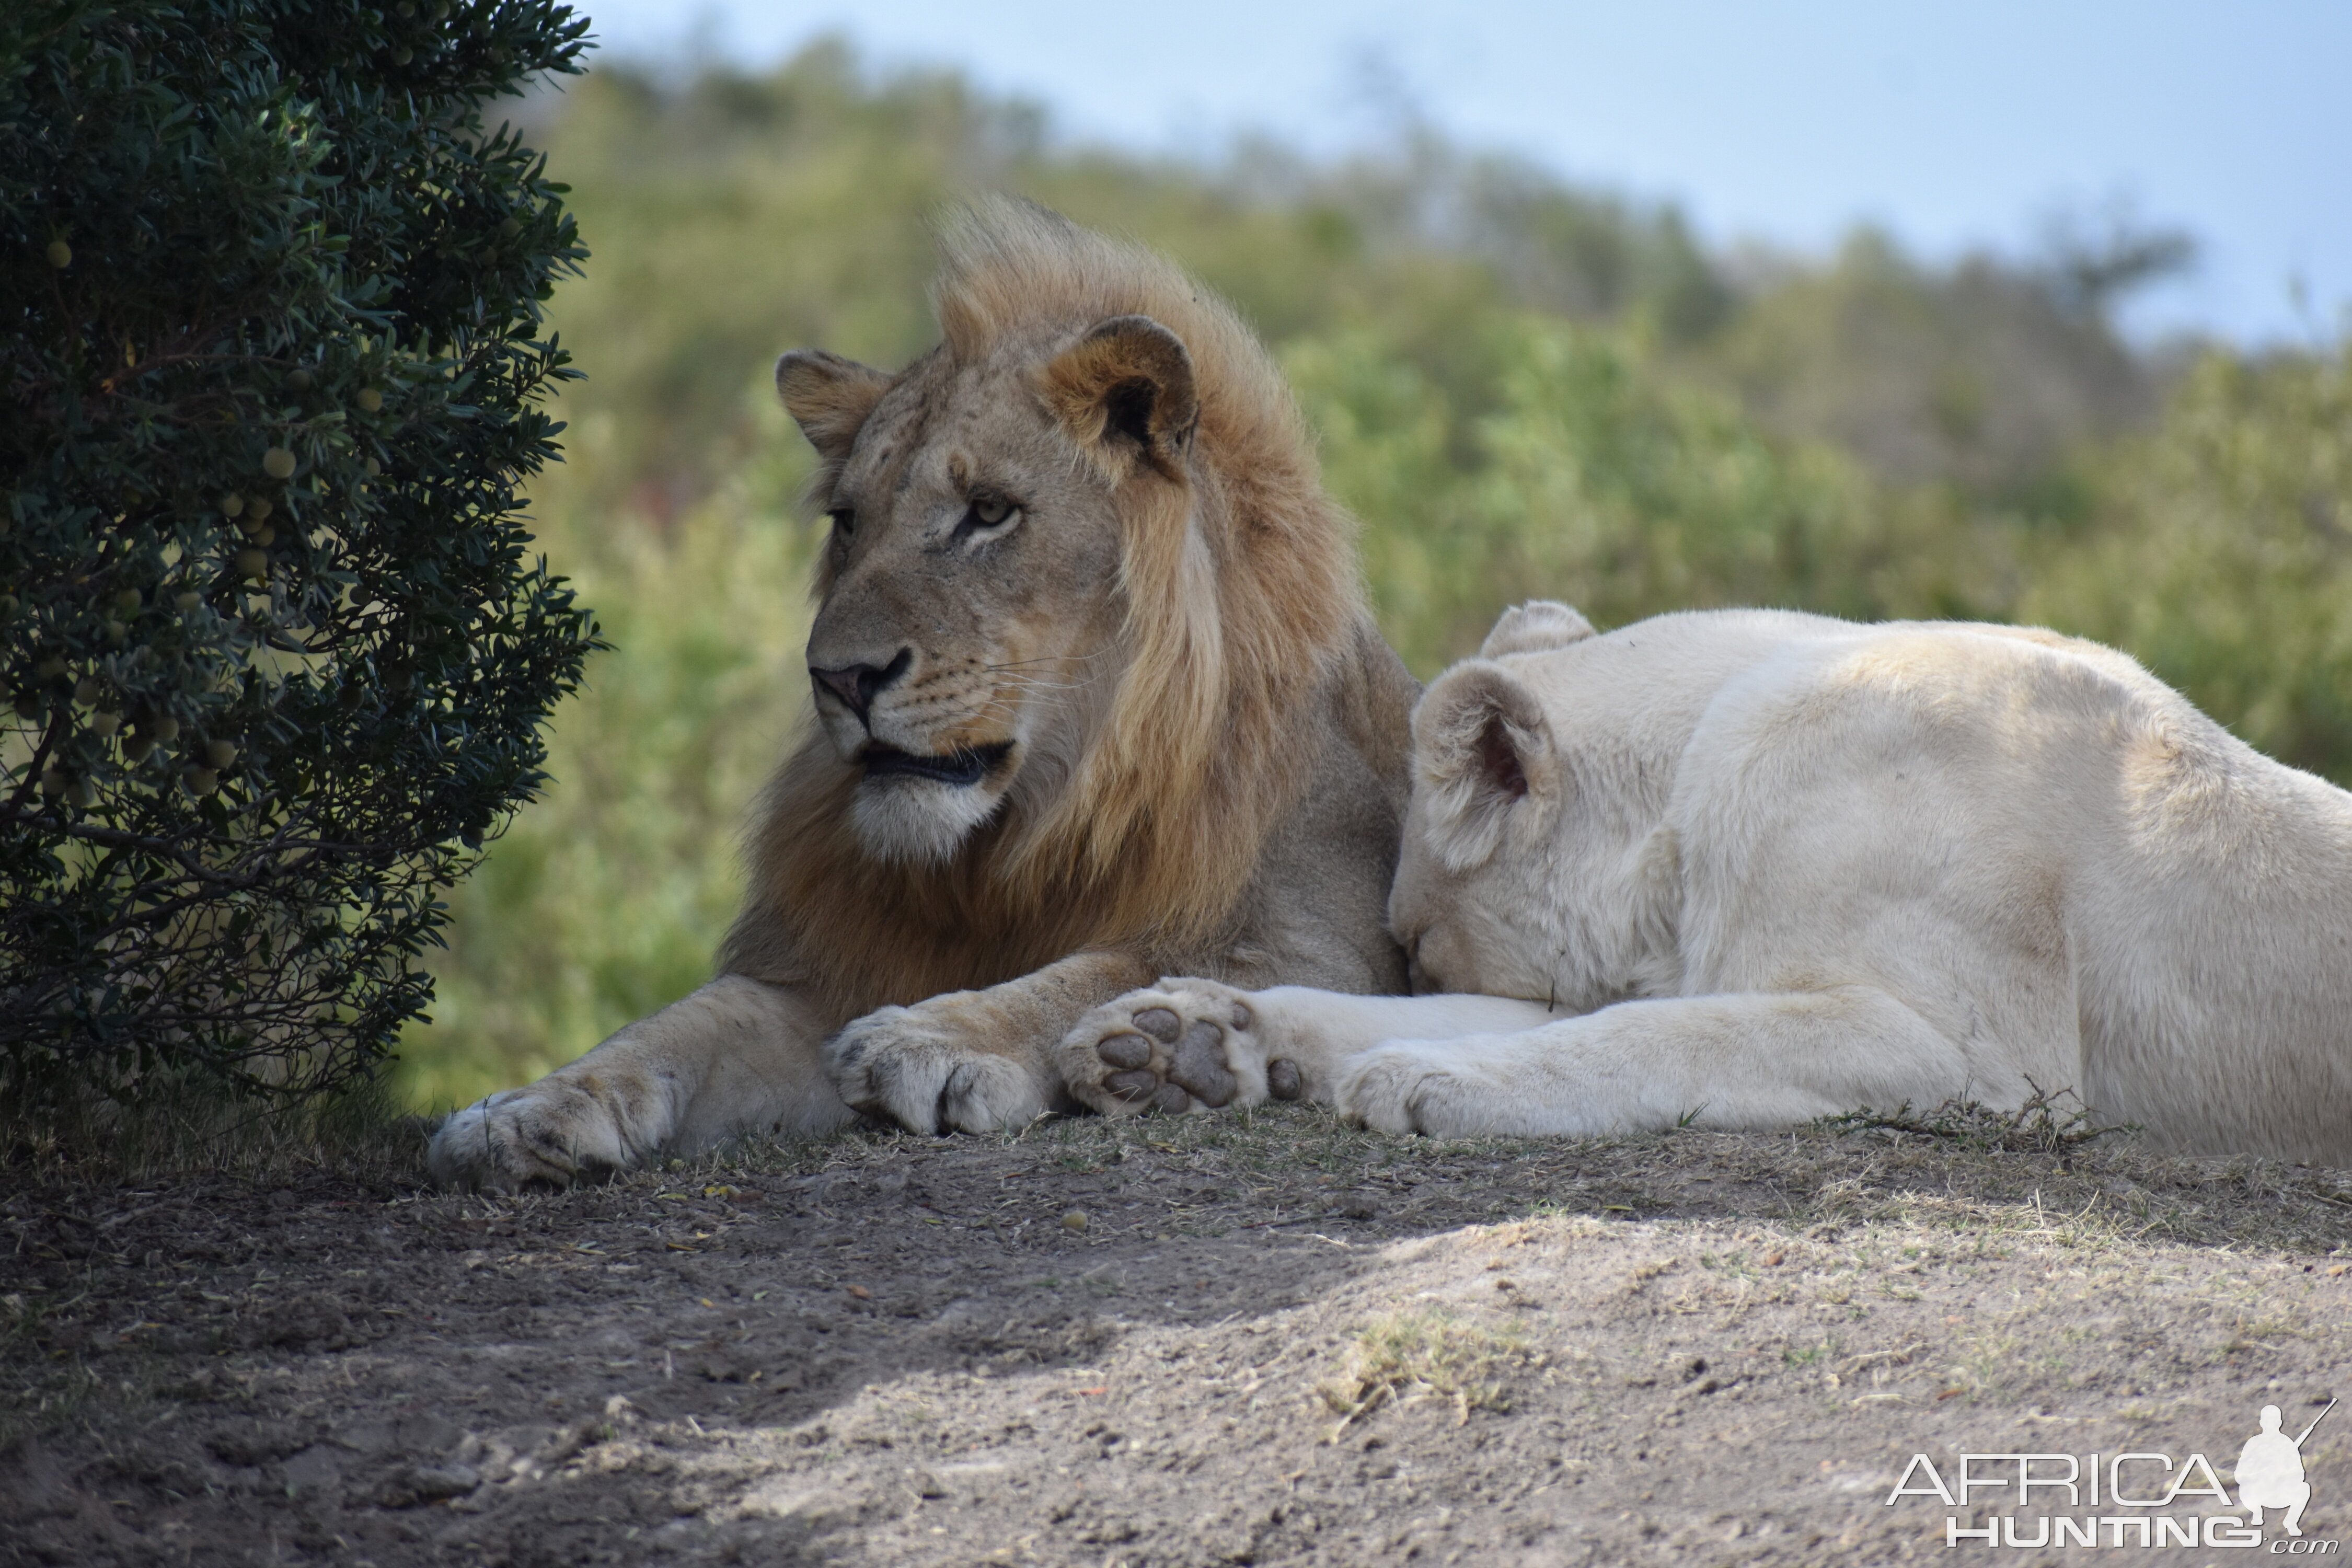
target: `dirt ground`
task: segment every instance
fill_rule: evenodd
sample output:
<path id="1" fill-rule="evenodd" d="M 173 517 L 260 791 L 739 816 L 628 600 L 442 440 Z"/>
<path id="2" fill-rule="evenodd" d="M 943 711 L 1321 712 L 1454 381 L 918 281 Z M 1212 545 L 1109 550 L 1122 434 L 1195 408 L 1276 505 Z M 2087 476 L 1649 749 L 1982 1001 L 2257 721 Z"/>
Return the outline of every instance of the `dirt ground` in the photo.
<path id="1" fill-rule="evenodd" d="M 2295 1431 L 2352 1380 L 2352 1175 L 2320 1169 L 2156 1157 L 2120 1135 L 2070 1148 L 1852 1125 L 1768 1138 L 1690 1132 L 1611 1143 L 1396 1141 L 1346 1129 L 1318 1110 L 1285 1108 L 1228 1117 L 1042 1122 L 1015 1137 L 934 1141 L 873 1131 L 647 1173 L 597 1189 L 496 1200 L 425 1191 L 415 1160 L 130 1185 L 0 1171 L 0 1561 L 11 1563 L 1050 1563 L 1093 1567 L 1240 1563 L 1868 1563 L 1942 1559 L 1948 1514 L 1967 1529 L 2019 1510 L 1996 1488 L 1960 1509 L 1892 1491 L 1916 1452 L 1957 1479 L 1958 1453 L 2204 1453 L 2225 1482 L 2265 1402 Z M 2306 1543 L 2352 1535 L 2352 1410 L 2307 1442 Z M 2234 1562 L 2230 1551 L 2140 1548 L 2126 1526 L 2103 1558 Z M 2168 1517 L 2222 1509 L 2190 1494 Z"/>

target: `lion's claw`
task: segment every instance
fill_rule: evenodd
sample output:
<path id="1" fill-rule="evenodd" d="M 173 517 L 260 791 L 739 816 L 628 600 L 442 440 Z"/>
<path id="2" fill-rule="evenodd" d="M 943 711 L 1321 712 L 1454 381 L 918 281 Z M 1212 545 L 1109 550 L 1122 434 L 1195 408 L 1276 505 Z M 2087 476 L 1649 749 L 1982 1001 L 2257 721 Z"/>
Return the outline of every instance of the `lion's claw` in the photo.
<path id="1" fill-rule="evenodd" d="M 1492 1037 L 1471 1037 L 1444 1042 L 1402 1039 L 1388 1041 L 1357 1058 L 1339 1089 L 1336 1106 L 1342 1119 L 1384 1133 L 1452 1137 L 1497 1131 L 1496 1105 L 1506 1102 L 1496 1083 L 1464 1067 L 1465 1058 L 1475 1059 L 1477 1047 L 1496 1045 Z M 1590 1130 L 1596 1133 L 1606 1129 L 1598 1123 Z"/>
<path id="2" fill-rule="evenodd" d="M 523 1089 L 503 1091 L 452 1113 L 436 1131 L 426 1150 L 427 1167 L 436 1183 L 444 1187 L 500 1191 L 563 1187 L 603 1179 L 634 1163 L 636 1152 L 615 1109 L 601 1097 L 557 1076 Z"/>

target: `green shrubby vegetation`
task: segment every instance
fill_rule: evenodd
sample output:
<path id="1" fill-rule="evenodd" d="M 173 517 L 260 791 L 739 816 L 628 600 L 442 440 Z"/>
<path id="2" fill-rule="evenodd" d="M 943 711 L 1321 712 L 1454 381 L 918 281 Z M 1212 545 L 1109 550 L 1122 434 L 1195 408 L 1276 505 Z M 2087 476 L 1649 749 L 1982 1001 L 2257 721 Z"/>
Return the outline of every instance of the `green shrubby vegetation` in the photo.
<path id="1" fill-rule="evenodd" d="M 2158 405 L 2167 364 L 2133 353 L 2114 333 L 2106 311 L 2130 277 L 2099 279 L 2173 237 L 2124 231 L 2088 249 L 2078 240 L 2022 266 L 1975 256 L 1942 272 L 1913 262 L 1880 234 L 1859 232 L 1824 266 L 1763 262 L 1753 291 L 1694 366 L 1734 387 L 1760 426 L 1786 437 L 1827 440 L 1858 456 L 1879 476 L 1900 485 L 1949 479 L 1979 495 L 2027 490 L 2078 445 L 2143 423 Z"/>
<path id="2" fill-rule="evenodd" d="M 703 979 L 739 890 L 733 842 L 743 811 L 807 700 L 800 658 L 811 535 L 793 504 L 809 461 L 767 385 L 777 352 L 814 344 L 894 367 L 929 343 L 929 216 L 958 192 L 1010 188 L 1167 250 L 1241 306 L 1276 348 L 1320 437 L 1328 482 L 1360 518 L 1367 581 L 1386 631 L 1423 677 L 1475 647 L 1503 605 L 1542 595 L 1574 601 L 1604 626 L 1674 606 L 1768 603 L 1853 616 L 2031 618 L 2126 646 L 2257 744 L 2352 783 L 2352 378 L 2345 354 L 2138 353 L 2116 337 L 2107 313 L 2122 288 L 2178 258 L 2177 240 L 2121 233 L 2024 262 L 1926 267 L 1866 234 L 1824 262 L 1705 255 L 1671 212 L 1574 189 L 1507 160 L 1466 154 L 1422 132 L 1339 166 L 1248 145 L 1214 168 L 1049 145 L 1034 110 L 984 99 L 951 74 L 867 79 L 838 47 L 822 45 L 762 79 L 715 74 L 667 83 L 609 65 L 532 110 L 595 262 L 550 309 L 589 377 L 563 394 L 569 461 L 535 486 L 539 543 L 594 605 L 614 645 L 555 721 L 546 802 L 520 816 L 478 874 L 456 889 L 433 1026 L 406 1035 L 406 1089 L 421 1101 L 457 1101 L 551 1066 Z"/>
<path id="3" fill-rule="evenodd" d="M 536 155 L 483 113 L 526 81 L 575 69 L 587 24 L 554 0 L 472 0 L 381 9 L 238 0 L 14 0 L 0 23 L 0 1103 L 12 1116 L 143 1101 L 299 1100 L 366 1082 L 430 990 L 417 959 L 443 919 L 436 895 L 540 781 L 541 724 L 596 644 L 587 614 L 529 552 L 516 492 L 555 451 L 545 398 L 568 374 L 541 307 L 584 253 Z"/>
<path id="4" fill-rule="evenodd" d="M 807 533 L 791 504 L 807 472 L 803 447 L 770 393 L 746 412 L 746 427 L 765 438 L 761 455 L 676 514 L 632 504 L 615 482 L 615 452 L 624 446 L 611 411 L 595 411 L 572 428 L 569 460 L 539 487 L 542 541 L 566 565 L 613 645 L 558 717 L 544 766 L 554 781 L 542 802 L 519 816 L 479 870 L 446 896 L 456 920 L 436 963 L 433 1028 L 410 1031 L 403 1085 L 418 1104 L 457 1103 L 555 1066 L 620 1025 L 688 992 L 708 978 L 717 939 L 740 896 L 734 840 L 747 805 L 773 764 L 805 700 Z"/>
<path id="5" fill-rule="evenodd" d="M 2352 787 L 2352 340 L 2330 353 L 2248 360 L 2216 351 L 2200 359 L 2174 388 L 2157 427 L 2078 456 L 2075 482 L 2090 498 L 2082 517 L 2043 531 L 2012 606 L 2014 615 L 2125 647 L 2251 743 L 2289 763 Z"/>
<path id="6" fill-rule="evenodd" d="M 1386 631 L 1423 678 L 1475 649 L 1501 605 L 1543 593 L 1571 598 L 1601 625 L 1617 625 L 1666 608 L 1769 603 L 1863 617 L 1973 613 L 2000 592 L 2011 540 L 1940 492 L 1893 494 L 1837 449 L 1768 438 L 1724 390 L 1664 366 L 1641 332 L 1513 311 L 1496 316 L 1492 384 L 1482 389 L 1483 413 L 1462 419 L 1446 395 L 1391 346 L 1363 331 L 1306 339 L 1290 345 L 1285 361 L 1322 438 L 1327 479 L 1361 517 L 1368 578 Z"/>

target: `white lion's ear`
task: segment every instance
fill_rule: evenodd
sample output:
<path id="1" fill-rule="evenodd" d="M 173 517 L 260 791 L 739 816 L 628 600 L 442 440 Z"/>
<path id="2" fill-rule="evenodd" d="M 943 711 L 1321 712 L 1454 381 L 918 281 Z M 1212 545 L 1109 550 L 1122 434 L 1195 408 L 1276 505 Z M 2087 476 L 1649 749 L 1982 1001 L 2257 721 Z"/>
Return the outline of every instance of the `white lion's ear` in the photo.
<path id="1" fill-rule="evenodd" d="M 1425 695 L 1414 714 L 1417 782 L 1428 807 L 1423 819 L 1431 847 L 1449 869 L 1462 873 L 1485 863 L 1495 854 L 1512 813 L 1541 803 L 1556 789 L 1558 777 L 1550 726 L 1533 690 L 1507 671 L 1491 663 L 1470 662 L 1445 674 Z"/>
<path id="2" fill-rule="evenodd" d="M 1570 646 L 1595 635 L 1593 626 L 1577 609 L 1557 602 L 1538 600 L 1507 609 L 1482 645 L 1477 657 L 1491 659 L 1513 654 L 1549 651 Z"/>
<path id="3" fill-rule="evenodd" d="M 836 465 L 845 462 L 857 435 L 892 380 L 885 373 L 822 351 L 795 349 L 778 360 L 774 378 L 782 403 L 824 462 Z"/>
<path id="4" fill-rule="evenodd" d="M 1199 407 L 1192 362 L 1181 338 L 1148 315 L 1129 315 L 1104 320 L 1044 367 L 1037 383 L 1049 408 L 1079 446 L 1109 459 L 1113 469 L 1126 469 L 1138 457 L 1172 477 L 1181 471 L 1181 449 L 1198 420 Z"/>

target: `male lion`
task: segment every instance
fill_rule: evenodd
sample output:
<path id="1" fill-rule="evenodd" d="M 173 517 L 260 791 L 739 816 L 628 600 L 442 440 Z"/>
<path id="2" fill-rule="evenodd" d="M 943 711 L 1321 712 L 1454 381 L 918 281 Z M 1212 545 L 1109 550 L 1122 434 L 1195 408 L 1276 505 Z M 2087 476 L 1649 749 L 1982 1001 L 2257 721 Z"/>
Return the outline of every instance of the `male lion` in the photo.
<path id="1" fill-rule="evenodd" d="M 1083 1012 L 1167 972 L 1369 992 L 1402 990 L 1405 966 L 1382 921 L 1405 798 L 1412 680 L 1374 628 L 1358 588 L 1346 517 L 1323 493 L 1302 424 L 1277 370 L 1235 314 L 1163 261 L 1025 205 L 994 201 L 964 215 L 948 236 L 933 300 L 945 342 L 895 377 L 816 351 L 786 353 L 776 369 L 782 398 L 824 461 L 814 489 L 833 523 L 808 654 L 817 722 L 768 786 L 750 847 L 750 891 L 710 983 L 526 1089 L 497 1094 L 451 1117 L 431 1142 L 430 1168 L 446 1184 L 561 1183 L 751 1134 L 821 1133 L 865 1110 L 922 1131 L 1000 1129 L 1074 1102 L 1057 1075 L 1053 1047 Z M 1231 1079 L 1180 1070 L 1154 1089 L 1171 1109 L 1229 1098 Z"/>
<path id="2" fill-rule="evenodd" d="M 1673 614 L 1597 637 L 1572 609 L 1538 603 L 1506 615 L 1481 652 L 1433 684 L 1415 712 L 1416 778 L 1391 914 L 1420 992 L 1481 993 L 1365 1000 L 1289 987 L 1249 994 L 1207 980 L 1168 981 L 1090 1015 L 1063 1045 L 1065 1070 L 1079 1096 L 1107 1112 L 1129 1110 L 1169 1071 L 1169 1040 L 1223 1063 L 1244 1104 L 1265 1095 L 1269 1069 L 1381 1131 L 1595 1135 L 1675 1127 L 1770 1128 L 1863 1107 L 1931 1106 L 1962 1094 L 2009 1110 L 2041 1089 L 2074 1089 L 2100 1118 L 2142 1125 L 2164 1146 L 2352 1163 L 2352 795 L 2255 753 L 2120 653 L 2042 630 L 1956 624 L 1864 625 L 1766 610 Z"/>

